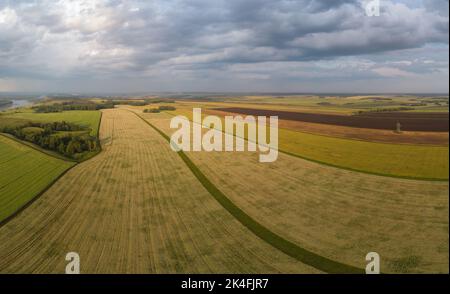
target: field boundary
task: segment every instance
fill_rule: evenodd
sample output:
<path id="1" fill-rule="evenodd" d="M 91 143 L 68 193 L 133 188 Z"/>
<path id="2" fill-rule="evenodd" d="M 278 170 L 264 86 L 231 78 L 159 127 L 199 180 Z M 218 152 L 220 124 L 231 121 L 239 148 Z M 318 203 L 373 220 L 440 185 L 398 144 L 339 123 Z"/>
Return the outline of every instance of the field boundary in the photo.
<path id="1" fill-rule="evenodd" d="M 78 163 L 82 163 L 89 160 L 93 158 L 99 154 L 103 151 L 102 145 L 100 142 L 100 128 L 103 116 L 103 112 L 99 110 L 100 116 L 97 127 L 97 133 L 96 131 L 97 137 L 99 144 L 99 148 L 97 151 L 93 152 L 88 156 L 85 157 L 80 160 L 75 161 Z"/>
<path id="2" fill-rule="evenodd" d="M 348 273 L 349 274 L 364 274 L 365 270 L 360 268 L 335 261 L 319 255 L 299 246 L 275 233 L 265 227 L 251 217 L 236 205 L 208 179 L 183 151 L 177 153 L 190 170 L 203 186 L 219 203 L 225 209 L 237 220 L 257 236 L 275 248 L 305 264 L 313 267 L 327 273 L 336 274 Z M 170 143 L 170 138 L 164 133 L 138 114 L 130 110 L 127 110 L 134 114 L 152 128 L 166 140 Z"/>
<path id="3" fill-rule="evenodd" d="M 447 178 L 432 178 L 416 177 L 404 176 L 388 174 L 372 172 L 363 170 L 355 169 L 348 167 L 343 166 L 335 165 L 331 163 L 321 161 L 290 152 L 280 149 L 277 150 L 284 154 L 302 159 L 308 161 L 327 166 L 339 169 L 366 174 L 385 177 L 401 179 L 408 180 L 422 181 L 441 182 L 447 182 L 450 180 Z M 234 133 L 233 136 L 244 140 L 248 142 L 248 139 L 243 137 L 237 136 Z M 219 130 L 214 128 L 214 130 L 220 131 L 227 135 L 232 135 L 227 133 L 222 130 Z M 448 147 L 446 146 L 428 146 L 432 148 L 441 147 Z M 175 117 L 177 115 L 167 112 L 163 112 Z M 338 138 L 344 140 L 351 140 L 353 139 Z M 380 144 L 391 144 L 389 143 L 377 143 Z M 188 118 L 189 122 L 193 122 L 193 121 Z M 323 135 L 327 138 L 328 136 Z M 311 135 L 316 135 L 315 133 Z M 334 138 L 333 136 L 329 138 Z"/>

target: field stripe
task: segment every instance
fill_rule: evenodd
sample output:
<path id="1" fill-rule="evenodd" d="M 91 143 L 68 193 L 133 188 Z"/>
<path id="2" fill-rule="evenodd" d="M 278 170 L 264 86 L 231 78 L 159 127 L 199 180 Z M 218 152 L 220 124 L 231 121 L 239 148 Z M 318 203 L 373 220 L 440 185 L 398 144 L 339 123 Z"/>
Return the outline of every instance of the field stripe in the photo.
<path id="1" fill-rule="evenodd" d="M 278 151 L 284 154 L 295 157 L 312 162 L 323 165 L 344 170 L 361 173 L 378 176 L 394 178 L 409 180 L 421 181 L 444 182 L 448 182 L 449 178 L 441 178 L 419 177 L 403 176 L 391 174 L 373 172 L 344 166 L 337 165 L 330 163 L 314 159 L 307 157 L 294 153 L 283 150 L 279 148 Z M 250 141 L 247 138 L 241 137 L 234 134 L 233 136 L 244 140 L 248 142 Z M 212 129 L 220 131 L 227 135 L 231 135 L 222 130 L 217 129 L 213 127 Z M 163 112 L 169 115 L 175 117 L 176 115 L 169 112 Z M 333 138 L 335 137 L 312 134 L 313 135 L 321 136 L 326 137 Z M 431 148 L 439 147 L 441 146 L 428 146 Z M 189 122 L 193 122 L 192 120 L 188 118 Z M 352 140 L 350 139 L 342 139 L 345 140 Z M 386 142 L 381 144 L 387 144 Z M 206 126 L 201 125 L 205 128 Z M 410 146 L 415 146 L 414 144 Z"/>
<path id="2" fill-rule="evenodd" d="M 316 254 L 299 246 L 271 231 L 252 218 L 230 200 L 211 182 L 189 158 L 183 151 L 177 152 L 181 158 L 204 187 L 222 206 L 242 224 L 260 238 L 274 247 L 288 255 L 304 263 L 327 273 L 338 274 L 346 273 L 351 274 L 364 274 L 365 270 L 335 261 Z M 156 131 L 170 143 L 170 138 L 164 133 L 138 114 L 129 110 L 137 116 Z"/>

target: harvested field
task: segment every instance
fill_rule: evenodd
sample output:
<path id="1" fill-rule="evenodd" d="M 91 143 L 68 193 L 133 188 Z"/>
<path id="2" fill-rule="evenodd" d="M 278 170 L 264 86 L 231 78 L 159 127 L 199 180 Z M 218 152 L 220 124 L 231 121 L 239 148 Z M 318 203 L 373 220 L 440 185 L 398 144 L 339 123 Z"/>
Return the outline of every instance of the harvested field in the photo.
<path id="1" fill-rule="evenodd" d="M 43 190 L 47 187 L 65 171 L 74 165 L 74 163 L 52 157 L 0 134 L 0 223 L 12 215 L 30 202 Z"/>
<path id="2" fill-rule="evenodd" d="M 278 119 L 331 125 L 371 129 L 392 130 L 396 130 L 397 121 L 401 123 L 403 131 L 441 132 L 449 132 L 449 117 L 448 113 L 419 113 L 415 112 L 407 113 L 400 112 L 384 113 L 366 113 L 359 115 L 346 116 L 342 115 L 306 113 L 270 110 L 231 107 L 229 108 L 217 108 L 216 110 L 221 111 L 248 115 L 261 116 L 278 116 Z"/>
<path id="3" fill-rule="evenodd" d="M 0 229 L 0 273 L 64 273 L 66 252 L 77 251 L 81 258 L 81 273 L 311 273 L 318 271 L 282 253 L 258 238 L 231 216 L 203 187 L 176 153 L 172 151 L 164 138 L 133 114 L 125 110 L 104 110 L 100 133 L 104 151 L 96 157 L 73 168 L 34 203 Z"/>
<path id="4" fill-rule="evenodd" d="M 406 180 L 368 175 L 329 167 L 281 154 L 277 162 L 270 164 L 262 164 L 258 162 L 257 154 L 245 152 L 192 152 L 186 154 L 214 184 L 237 205 L 249 215 L 274 232 L 322 256 L 348 264 L 360 267 L 365 264 L 364 256 L 369 252 L 376 251 L 381 255 L 382 271 L 393 273 L 431 273 L 435 272 L 448 273 L 448 257 L 449 242 L 448 235 L 449 191 L 448 182 L 430 182 Z M 145 118 L 167 134 L 174 132 L 169 127 L 170 116 L 166 114 L 143 114 Z"/>

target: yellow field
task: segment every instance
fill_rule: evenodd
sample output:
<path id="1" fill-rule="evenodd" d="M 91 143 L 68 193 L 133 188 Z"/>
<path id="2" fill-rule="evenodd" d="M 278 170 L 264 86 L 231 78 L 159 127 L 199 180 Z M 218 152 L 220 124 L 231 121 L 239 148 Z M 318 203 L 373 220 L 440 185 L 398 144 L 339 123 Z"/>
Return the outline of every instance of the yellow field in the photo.
<path id="1" fill-rule="evenodd" d="M 172 115 L 166 114 L 142 114 L 136 106 L 122 109 L 104 110 L 100 133 L 103 152 L 94 158 L 73 168 L 29 207 L 0 228 L 0 273 L 64 273 L 66 253 L 74 251 L 81 255 L 81 273 L 316 273 L 320 271 L 289 256 L 270 244 L 265 237 L 260 237 L 222 203 L 217 201 L 187 163 L 171 150 L 165 138 L 128 109 L 135 111 L 154 126 L 169 135 L 174 131 L 168 127 Z M 448 233 L 449 193 L 448 182 L 419 181 L 382 177 L 335 168 L 283 154 L 273 164 L 259 164 L 257 154 L 245 152 L 197 152 L 185 153 L 210 182 L 249 217 L 285 240 L 322 258 L 358 268 L 365 268 L 365 254 L 374 251 L 381 255 L 381 271 L 389 273 L 448 273 L 449 243 Z"/>
<path id="2" fill-rule="evenodd" d="M 325 257 L 359 267 L 364 267 L 366 253 L 373 251 L 378 252 L 382 260 L 382 271 L 399 273 L 448 272 L 448 258 L 449 240 L 448 235 L 449 191 L 448 182 L 437 182 L 417 181 L 383 177 L 353 172 L 317 164 L 287 155 L 281 154 L 277 162 L 270 164 L 262 164 L 258 162 L 257 154 L 232 152 L 191 152 L 187 154 L 206 176 L 228 197 L 245 212 L 271 230 L 305 248 Z M 142 114 L 146 119 L 168 135 L 174 131 L 169 128 L 170 114 Z"/>
<path id="3" fill-rule="evenodd" d="M 0 273 L 64 273 L 66 252 L 77 251 L 81 258 L 81 273 L 285 273 L 314 273 L 318 271 L 282 253 L 258 238 L 236 220 L 203 188 L 177 154 L 171 150 L 168 144 L 160 135 L 132 113 L 124 110 L 105 110 L 103 116 L 100 133 L 104 151 L 96 157 L 73 168 L 34 203 L 0 229 Z"/>
<path id="4" fill-rule="evenodd" d="M 449 150 L 448 146 L 432 146 L 397 144 L 367 142 L 358 140 L 352 140 L 312 134 L 279 128 L 279 147 L 281 151 L 296 156 L 313 161 L 337 167 L 368 173 L 397 177 L 434 180 L 447 180 L 449 177 Z M 183 115 L 192 120 L 192 109 L 193 105 L 187 106 L 181 103 L 175 112 L 167 112 L 173 115 Z"/>

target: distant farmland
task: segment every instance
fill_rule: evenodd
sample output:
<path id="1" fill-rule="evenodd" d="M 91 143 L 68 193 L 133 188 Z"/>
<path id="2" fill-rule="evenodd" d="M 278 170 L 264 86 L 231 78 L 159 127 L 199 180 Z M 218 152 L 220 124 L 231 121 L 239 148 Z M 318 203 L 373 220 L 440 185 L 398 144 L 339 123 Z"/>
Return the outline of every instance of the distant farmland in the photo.
<path id="1" fill-rule="evenodd" d="M 448 155 L 448 146 L 429 146 L 406 144 L 398 144 L 378 143 L 361 140 L 352 140 L 296 131 L 289 129 L 285 129 L 279 128 L 279 145 L 280 151 L 288 154 L 320 163 L 356 171 L 388 176 L 420 179 L 429 180 L 447 180 L 449 175 Z M 171 115 L 183 115 L 192 120 L 192 108 L 180 108 L 173 112 L 167 112 Z M 205 111 L 205 116 L 209 111 Z"/>
<path id="2" fill-rule="evenodd" d="M 281 120 L 280 137 L 281 150 L 277 162 L 261 165 L 255 152 L 197 152 L 175 153 L 170 149 L 169 137 L 175 130 L 170 128 L 170 120 L 177 115 L 184 115 L 191 120 L 192 107 L 202 107 L 204 115 L 224 115 L 232 113 L 214 110 L 218 108 L 236 107 L 237 102 L 171 101 L 166 104 L 164 99 L 144 106 L 121 103 L 118 108 L 95 111 L 69 111 L 57 113 L 33 113 L 29 108 L 0 114 L 0 126 L 19 126 L 28 121 L 65 121 L 89 127 L 94 135 L 101 118 L 99 137 L 102 148 L 86 161 L 76 164 L 49 156 L 33 145 L 25 145 L 0 134 L 0 185 L 15 184 L 6 192 L 0 189 L 0 215 L 6 216 L 19 212 L 0 225 L 0 273 L 63 273 L 67 262 L 64 257 L 68 251 L 80 253 L 82 273 L 364 273 L 366 253 L 374 251 L 380 253 L 382 273 L 448 273 L 448 148 L 446 132 L 407 132 L 399 134 L 390 131 Z M 292 99 L 276 98 L 255 97 L 242 100 L 246 107 L 286 111 L 319 108 L 318 113 L 332 114 L 336 108 L 347 114 L 372 104 L 394 106 L 413 98 L 370 98 L 365 97 Z M 53 162 L 67 164 L 70 169 L 52 185 L 48 163 Z M 174 110 L 153 113 L 149 110 L 168 105 Z M 47 185 L 33 183 L 42 178 Z M 31 205 L 19 210 L 31 200 Z M 24 193 L 29 187 L 33 193 Z M 402 139 L 409 144 L 399 144 Z M 382 143 L 373 140 L 388 140 Z"/>
<path id="3" fill-rule="evenodd" d="M 322 124 L 351 127 L 387 130 L 395 131 L 398 121 L 401 125 L 401 129 L 405 131 L 418 131 L 441 132 L 449 132 L 449 113 L 434 113 L 430 112 L 422 113 L 413 112 L 409 113 L 395 112 L 370 112 L 357 115 L 338 115 L 328 114 L 306 113 L 282 111 L 276 110 L 256 109 L 229 107 L 231 108 L 220 108 L 214 109 L 219 111 L 258 116 L 278 116 L 279 119 Z"/>
<path id="4" fill-rule="evenodd" d="M 361 174 L 316 164 L 281 154 L 277 162 L 266 165 L 259 163 L 255 154 L 249 153 L 192 152 L 187 154 L 206 176 L 236 204 L 254 218 L 272 230 L 308 249 L 323 256 L 362 268 L 365 262 L 361 258 L 372 248 L 376 248 L 385 261 L 383 268 L 388 272 L 426 272 L 430 271 L 445 272 L 447 267 L 440 260 L 448 258 L 448 238 L 443 232 L 447 229 L 448 209 L 448 183 L 405 180 Z M 170 115 L 163 114 L 142 114 L 146 119 L 168 135 L 174 131 L 169 128 Z"/>

